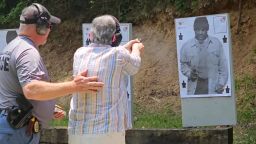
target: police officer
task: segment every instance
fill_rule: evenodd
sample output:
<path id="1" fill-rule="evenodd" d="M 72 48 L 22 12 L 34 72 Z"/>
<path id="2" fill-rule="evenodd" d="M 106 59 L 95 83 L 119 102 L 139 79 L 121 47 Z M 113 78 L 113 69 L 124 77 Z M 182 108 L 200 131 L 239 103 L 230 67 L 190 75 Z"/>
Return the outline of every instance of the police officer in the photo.
<path id="1" fill-rule="evenodd" d="M 97 82 L 97 76 L 87 77 L 86 74 L 86 70 L 77 76 L 71 81 L 59 83 L 50 83 L 49 80 L 48 73 L 38 50 L 38 47 L 45 44 L 51 29 L 52 25 L 59 24 L 61 21 L 58 17 L 52 16 L 46 8 L 40 4 L 35 3 L 23 9 L 20 19 L 19 35 L 4 48 L 0 52 L 0 144 L 35 144 L 39 143 L 40 133 L 39 129 L 47 127 L 47 124 L 53 115 L 55 100 L 53 99 L 76 92 L 94 92 L 99 90 L 103 87 L 103 82 Z M 17 98 L 24 98 L 20 104 Z M 30 111 L 32 114 L 30 117 Z"/>

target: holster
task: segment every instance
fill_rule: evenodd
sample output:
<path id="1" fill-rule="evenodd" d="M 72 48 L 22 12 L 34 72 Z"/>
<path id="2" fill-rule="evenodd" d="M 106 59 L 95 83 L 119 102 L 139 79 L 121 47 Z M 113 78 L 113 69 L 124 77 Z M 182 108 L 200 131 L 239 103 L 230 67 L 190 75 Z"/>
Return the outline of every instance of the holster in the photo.
<path id="1" fill-rule="evenodd" d="M 26 129 L 26 133 L 29 137 L 30 136 L 34 133 L 38 133 L 40 131 L 40 127 L 41 127 L 39 123 L 39 122 L 36 117 L 32 116 L 32 118 L 30 119 Z"/>
<path id="2" fill-rule="evenodd" d="M 16 99 L 16 101 L 18 105 L 18 107 L 15 107 L 9 110 L 7 118 L 7 120 L 11 127 L 15 129 L 21 128 L 28 124 L 28 123 L 32 117 L 32 111 L 33 107 L 31 103 L 22 95 L 19 95 Z"/>

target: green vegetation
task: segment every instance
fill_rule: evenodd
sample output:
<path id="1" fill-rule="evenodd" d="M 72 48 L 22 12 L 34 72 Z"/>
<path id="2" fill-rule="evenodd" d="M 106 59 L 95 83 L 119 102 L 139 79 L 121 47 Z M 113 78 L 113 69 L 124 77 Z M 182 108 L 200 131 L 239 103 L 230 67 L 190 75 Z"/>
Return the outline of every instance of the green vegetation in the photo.
<path id="1" fill-rule="evenodd" d="M 246 123 L 246 124 L 253 121 L 255 119 L 256 115 L 256 107 L 255 109 L 256 101 L 256 89 L 255 91 L 256 83 L 256 77 L 245 75 L 242 79 L 236 80 L 236 90 L 240 93 L 238 94 L 242 94 L 242 97 L 238 95 L 238 99 L 237 103 L 238 107 L 238 117 L 239 121 L 241 124 Z"/>
<path id="2" fill-rule="evenodd" d="M 238 125 L 235 127 L 234 132 L 234 143 L 237 144 L 251 144 L 256 143 L 256 119 L 255 121 L 256 115 L 256 89 L 255 91 L 256 83 L 256 76 L 244 75 L 241 79 L 237 79 L 236 82 L 236 91 L 238 95 L 237 96 L 237 101 L 238 121 Z"/>
<path id="3" fill-rule="evenodd" d="M 17 27 L 19 22 L 18 19 L 22 9 L 26 6 L 32 3 L 36 2 L 41 3 L 46 6 L 49 10 L 51 12 L 65 20 L 66 19 L 73 19 L 77 18 L 85 22 L 89 22 L 96 16 L 102 14 L 111 14 L 116 16 L 122 21 L 130 22 L 135 23 L 141 23 L 141 20 L 145 19 L 154 18 L 156 13 L 162 12 L 167 14 L 171 16 L 184 15 L 190 15 L 197 10 L 214 4 L 218 3 L 218 0 L 213 1 L 209 0 L 163 0 L 159 1 L 141 0 L 87 0 L 65 0 L 67 1 L 59 0 L 4 0 L 0 0 L 0 27 L 9 28 Z M 231 2 L 234 0 L 225 0 Z M 62 14 L 65 13 L 65 15 Z"/>
<path id="4" fill-rule="evenodd" d="M 15 1 L 1 0 L 0 3 L 0 27 L 2 27 L 4 26 L 8 28 L 12 26 L 14 26 L 18 24 L 19 23 L 18 18 L 23 8 L 27 5 L 28 1 L 22 0 L 24 1 L 17 2 L 19 1 Z"/>
<path id="5" fill-rule="evenodd" d="M 180 128 L 182 127 L 181 116 L 173 111 L 172 112 L 171 106 L 167 105 L 163 105 L 161 109 L 161 110 L 154 111 L 153 109 L 148 109 L 144 106 L 140 104 L 134 103 L 133 106 L 133 111 L 134 109 L 133 116 L 133 127 L 136 128 Z"/>
<path id="6" fill-rule="evenodd" d="M 46 3 L 46 0 L 0 0 L 0 28 L 4 27 L 5 28 L 10 28 L 17 27 L 19 23 L 19 17 L 21 12 L 23 8 L 30 4 L 35 2 L 42 3 Z"/>
<path id="7" fill-rule="evenodd" d="M 54 127 L 59 126 L 68 126 L 68 117 L 63 118 L 65 119 L 59 120 L 54 120 L 50 121 L 50 126 Z"/>
<path id="8" fill-rule="evenodd" d="M 134 128 L 181 128 L 182 126 L 181 117 L 179 116 L 173 115 L 166 113 L 154 113 L 146 112 L 142 114 L 134 117 Z"/>
<path id="9" fill-rule="evenodd" d="M 162 113 L 154 113 L 146 111 L 143 112 L 134 116 L 134 128 L 181 128 L 182 126 L 181 117 L 167 111 L 166 111 Z M 50 122 L 50 126 L 68 126 L 68 118 L 66 117 L 62 120 L 53 120 Z M 139 113 L 136 111 L 135 109 L 135 113 Z"/>

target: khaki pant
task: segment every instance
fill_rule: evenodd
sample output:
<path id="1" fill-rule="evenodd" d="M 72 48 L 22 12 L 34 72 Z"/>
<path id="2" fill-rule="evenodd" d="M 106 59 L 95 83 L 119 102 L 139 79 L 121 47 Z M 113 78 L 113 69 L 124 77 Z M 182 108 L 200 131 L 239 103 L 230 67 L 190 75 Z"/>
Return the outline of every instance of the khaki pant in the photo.
<path id="1" fill-rule="evenodd" d="M 116 133 L 99 134 L 94 134 L 76 135 L 69 135 L 69 144 L 125 144 L 125 132 L 114 132 Z"/>

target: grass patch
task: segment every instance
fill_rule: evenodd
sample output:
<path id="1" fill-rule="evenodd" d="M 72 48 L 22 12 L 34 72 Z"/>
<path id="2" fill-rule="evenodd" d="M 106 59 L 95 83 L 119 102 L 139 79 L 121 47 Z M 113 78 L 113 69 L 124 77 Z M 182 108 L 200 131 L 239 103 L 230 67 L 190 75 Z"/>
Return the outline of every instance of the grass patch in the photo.
<path id="1" fill-rule="evenodd" d="M 255 121 L 256 115 L 256 89 L 255 91 L 256 85 L 256 77 L 248 75 L 245 75 L 241 78 L 236 80 L 236 92 L 239 94 L 237 98 L 237 102 L 238 120 L 238 125 L 235 126 L 234 131 L 234 144 L 255 144 L 256 142 L 256 119 Z"/>
<path id="2" fill-rule="evenodd" d="M 238 120 L 240 124 L 247 123 L 251 123 L 249 122 L 255 121 L 256 113 L 256 107 L 255 109 L 256 101 L 256 89 L 255 91 L 256 85 L 256 78 L 252 76 L 246 75 L 245 76 L 238 80 L 236 80 L 236 91 L 241 95 L 237 98 L 238 108 Z"/>
<path id="3" fill-rule="evenodd" d="M 134 118 L 133 127 L 134 128 L 181 128 L 182 126 L 182 122 L 181 117 L 182 116 L 178 115 L 172 111 L 171 110 L 170 106 L 165 106 L 165 108 L 160 111 L 162 112 L 154 112 L 147 110 L 144 108 L 135 104 L 134 105 L 134 114 L 133 120 Z M 50 121 L 50 126 L 54 127 L 57 126 L 68 126 L 68 116 L 61 120 L 54 120 Z"/>
<path id="4" fill-rule="evenodd" d="M 144 113 L 144 114 L 134 117 L 134 128 L 177 128 L 182 127 L 181 117 L 168 114 L 169 113 L 161 114 L 162 113 L 157 114 L 153 113 Z"/>
<path id="5" fill-rule="evenodd" d="M 60 126 L 68 126 L 68 117 L 63 118 L 65 119 L 59 120 L 51 120 L 49 125 L 53 127 Z"/>
<path id="6" fill-rule="evenodd" d="M 248 128 L 244 127 L 238 130 L 235 130 L 234 133 L 234 144 L 255 144 L 256 142 L 256 128 L 255 126 L 253 127 Z"/>
<path id="7" fill-rule="evenodd" d="M 169 105 L 163 105 L 161 110 L 157 110 L 157 111 L 151 109 L 147 109 L 139 104 L 134 103 L 134 123 L 133 128 L 181 128 L 182 126 L 182 124 L 181 115 L 179 115 L 171 110 L 171 106 Z"/>
<path id="8" fill-rule="evenodd" d="M 145 113 L 139 116 L 135 116 L 134 119 L 134 128 L 177 128 L 182 127 L 181 118 L 181 117 L 173 115 L 167 114 L 169 113 L 161 114 L 149 113 Z M 68 126 L 68 119 L 67 117 L 62 120 L 51 120 L 50 122 L 50 126 L 54 127 L 57 126 Z"/>

